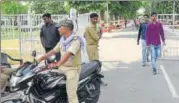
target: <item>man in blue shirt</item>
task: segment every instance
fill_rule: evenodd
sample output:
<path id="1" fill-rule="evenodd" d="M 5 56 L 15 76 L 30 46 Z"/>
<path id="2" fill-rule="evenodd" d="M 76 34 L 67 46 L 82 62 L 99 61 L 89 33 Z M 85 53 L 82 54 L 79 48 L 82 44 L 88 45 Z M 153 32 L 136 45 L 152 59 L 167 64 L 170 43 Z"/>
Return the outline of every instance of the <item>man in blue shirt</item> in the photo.
<path id="1" fill-rule="evenodd" d="M 149 61 L 149 57 L 148 59 L 149 55 L 149 48 L 147 48 L 146 41 L 146 34 L 147 26 L 149 22 L 149 17 L 146 13 L 146 15 L 144 15 L 144 23 L 141 23 L 138 34 L 137 43 L 139 46 L 139 41 L 141 37 L 142 51 L 142 66 L 146 66 L 146 61 L 150 62 Z"/>

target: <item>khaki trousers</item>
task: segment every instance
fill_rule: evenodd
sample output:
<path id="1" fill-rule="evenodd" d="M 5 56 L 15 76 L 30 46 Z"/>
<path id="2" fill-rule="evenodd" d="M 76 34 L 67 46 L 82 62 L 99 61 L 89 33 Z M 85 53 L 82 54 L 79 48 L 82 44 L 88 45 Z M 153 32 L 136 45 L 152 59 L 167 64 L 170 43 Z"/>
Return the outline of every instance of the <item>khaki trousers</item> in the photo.
<path id="1" fill-rule="evenodd" d="M 89 59 L 89 61 L 95 60 L 99 60 L 99 55 L 98 51 L 99 53 L 98 49 L 98 45 L 87 45 L 87 51 Z"/>
<path id="2" fill-rule="evenodd" d="M 70 67 L 62 66 L 59 68 L 61 72 L 63 72 L 66 76 L 66 87 L 68 98 L 68 102 L 71 103 L 79 103 L 77 93 L 77 91 L 79 79 L 81 69 L 81 65 L 80 67 Z"/>

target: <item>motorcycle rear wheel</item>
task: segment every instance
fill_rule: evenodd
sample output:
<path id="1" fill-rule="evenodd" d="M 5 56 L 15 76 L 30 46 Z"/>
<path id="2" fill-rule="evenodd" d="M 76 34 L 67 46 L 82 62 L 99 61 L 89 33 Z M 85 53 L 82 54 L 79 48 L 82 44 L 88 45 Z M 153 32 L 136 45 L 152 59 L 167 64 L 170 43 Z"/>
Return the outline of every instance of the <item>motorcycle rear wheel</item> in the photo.
<path id="1" fill-rule="evenodd" d="M 100 83 L 98 81 L 94 81 L 92 82 L 88 85 L 92 85 L 94 88 L 89 91 L 93 94 L 91 95 L 95 95 L 91 97 L 89 94 L 89 97 L 83 102 L 88 103 L 97 103 L 99 99 L 100 93 Z"/>

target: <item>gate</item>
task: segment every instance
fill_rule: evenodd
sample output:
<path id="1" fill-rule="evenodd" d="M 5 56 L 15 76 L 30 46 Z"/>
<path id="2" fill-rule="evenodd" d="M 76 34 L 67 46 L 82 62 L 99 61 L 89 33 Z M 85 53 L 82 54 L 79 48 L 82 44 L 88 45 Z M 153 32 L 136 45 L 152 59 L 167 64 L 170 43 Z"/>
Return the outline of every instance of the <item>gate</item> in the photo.
<path id="1" fill-rule="evenodd" d="M 158 21 L 160 21 L 163 25 L 165 32 L 166 37 L 166 41 L 167 45 L 163 47 L 162 52 L 162 59 L 173 60 L 179 60 L 179 14 L 158 14 Z"/>
<path id="2" fill-rule="evenodd" d="M 42 15 L 43 14 L 21 14 L 17 15 L 3 15 L 2 18 L 2 33 L 3 45 L 5 45 L 4 41 L 7 41 L 8 45 L 4 46 L 4 47 L 2 46 L 3 53 L 4 52 L 6 52 L 11 55 L 18 57 L 20 56 L 22 58 L 28 60 L 31 56 L 31 52 L 34 50 L 36 50 L 38 54 L 39 55 L 44 54 L 44 50 L 41 44 L 40 39 L 40 29 L 43 24 Z M 88 12 L 87 14 L 80 14 L 78 17 L 78 24 L 79 26 L 78 33 L 76 34 L 83 35 L 84 29 L 88 23 L 89 16 Z M 57 23 L 66 18 L 68 18 L 68 15 L 52 15 L 52 20 Z M 15 44 L 8 47 L 5 47 L 9 45 L 10 44 Z"/>
<path id="3" fill-rule="evenodd" d="M 162 59 L 169 60 L 179 60 L 179 37 L 176 37 L 176 40 L 167 40 L 167 45 L 163 47 L 162 52 Z"/>

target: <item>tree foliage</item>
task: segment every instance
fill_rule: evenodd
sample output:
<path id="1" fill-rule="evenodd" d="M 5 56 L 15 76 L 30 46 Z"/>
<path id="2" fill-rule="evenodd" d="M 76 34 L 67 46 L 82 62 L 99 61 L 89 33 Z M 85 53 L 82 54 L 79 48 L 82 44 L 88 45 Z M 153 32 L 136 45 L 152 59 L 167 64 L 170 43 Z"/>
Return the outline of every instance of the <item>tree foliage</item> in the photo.
<path id="1" fill-rule="evenodd" d="M 34 1 L 33 6 L 33 10 L 37 11 L 35 12 L 37 13 L 48 12 L 57 14 L 61 13 L 60 14 L 64 13 L 68 13 L 70 8 L 73 7 L 77 9 L 79 13 L 85 13 L 92 12 L 92 11 L 100 13 L 100 12 L 104 12 L 107 8 L 107 2 L 105 1 L 70 1 L 60 2 L 52 1 L 44 2 Z M 129 18 L 134 16 L 137 9 L 141 6 L 141 2 L 137 1 L 110 1 L 109 4 L 109 11 L 111 15 L 124 15 L 124 16 Z"/>
<path id="2" fill-rule="evenodd" d="M 109 5 L 109 6 L 110 15 L 121 16 L 122 16 L 126 18 L 134 18 L 136 15 L 136 11 L 142 6 L 142 2 L 136 1 L 111 1 Z"/>
<path id="3" fill-rule="evenodd" d="M 18 1 L 12 1 L 2 0 L 2 13 L 5 14 L 22 14 L 27 13 L 28 7 L 27 5 L 23 5 Z"/>
<path id="4" fill-rule="evenodd" d="M 150 12 L 150 8 L 152 13 L 154 11 L 157 12 L 159 14 L 172 14 L 173 12 L 173 1 L 158 1 L 148 2 L 149 1 L 145 2 L 144 1 L 143 6 L 146 10 L 146 13 L 149 13 Z M 179 1 L 175 1 L 175 12 L 178 13 L 179 13 Z M 151 8 L 150 6 L 151 4 Z"/>
<path id="5" fill-rule="evenodd" d="M 100 13 L 101 16 L 104 16 L 104 13 L 107 9 L 107 2 L 105 1 L 75 1 L 67 0 L 63 2 L 51 1 L 47 0 L 43 0 L 43 2 L 39 1 L 34 1 L 31 9 L 35 11 L 35 13 L 43 13 L 48 12 L 54 14 L 64 14 L 69 13 L 71 7 L 73 7 L 77 9 L 78 13 L 83 14 L 81 13 L 96 12 Z M 110 15 L 114 15 L 115 17 L 120 16 L 122 16 L 126 18 L 133 18 L 136 16 L 136 12 L 140 7 L 144 7 L 145 9 L 145 13 L 150 14 L 150 11 L 155 11 L 158 13 L 172 13 L 173 11 L 173 2 L 171 1 L 157 1 L 153 2 L 149 1 L 109 1 L 109 11 Z M 179 1 L 176 1 L 176 12 L 179 13 Z"/>
<path id="6" fill-rule="evenodd" d="M 64 7 L 64 2 L 57 1 L 59 2 L 55 1 L 45 0 L 43 2 L 36 0 L 38 1 L 33 1 L 32 4 L 32 10 L 35 11 L 36 14 L 47 13 L 47 12 L 53 14 L 66 14 L 67 12 Z"/>

